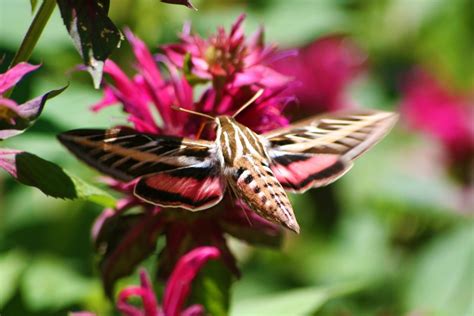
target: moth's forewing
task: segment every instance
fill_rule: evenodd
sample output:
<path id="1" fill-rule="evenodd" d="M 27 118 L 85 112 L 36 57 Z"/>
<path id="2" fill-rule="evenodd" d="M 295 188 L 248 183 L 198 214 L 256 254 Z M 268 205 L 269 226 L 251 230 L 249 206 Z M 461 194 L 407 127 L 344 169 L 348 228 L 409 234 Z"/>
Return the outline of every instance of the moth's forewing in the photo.
<path id="1" fill-rule="evenodd" d="M 110 130 L 90 129 L 75 130 L 60 134 L 58 138 L 60 142 L 80 159 L 93 167 L 106 174 L 123 181 L 130 181 L 141 177 L 135 189 L 136 195 L 150 203 L 171 207 L 181 207 L 193 210 L 206 208 L 219 202 L 222 197 L 224 188 L 216 159 L 211 147 L 215 143 L 184 139 L 180 137 L 164 136 L 158 136 L 136 132 L 127 128 L 115 128 Z"/>
<path id="2" fill-rule="evenodd" d="M 172 159 L 165 159 L 166 155 L 177 150 L 181 147 L 183 139 L 178 137 L 172 137 L 166 136 L 158 137 L 146 134 L 135 132 L 127 128 L 115 128 L 107 130 L 93 129 L 82 129 L 69 131 L 58 135 L 59 141 L 78 158 L 103 173 L 123 181 L 130 181 L 140 176 L 150 173 L 173 169 L 179 167 L 174 163 Z"/>

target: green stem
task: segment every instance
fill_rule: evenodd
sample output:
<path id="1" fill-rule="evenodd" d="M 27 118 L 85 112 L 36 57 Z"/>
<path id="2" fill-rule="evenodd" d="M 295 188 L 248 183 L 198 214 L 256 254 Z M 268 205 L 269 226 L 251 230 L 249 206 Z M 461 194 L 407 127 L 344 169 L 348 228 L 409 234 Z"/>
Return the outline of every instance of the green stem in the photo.
<path id="1" fill-rule="evenodd" d="M 26 61 L 30 58 L 31 54 L 39 39 L 51 15 L 54 10 L 56 4 L 56 0 L 43 0 L 43 1 L 28 30 L 21 44 L 10 65 L 10 68 L 21 62 Z M 5 91 L 4 97 L 8 97 L 13 90 L 13 88 L 6 92 Z"/>

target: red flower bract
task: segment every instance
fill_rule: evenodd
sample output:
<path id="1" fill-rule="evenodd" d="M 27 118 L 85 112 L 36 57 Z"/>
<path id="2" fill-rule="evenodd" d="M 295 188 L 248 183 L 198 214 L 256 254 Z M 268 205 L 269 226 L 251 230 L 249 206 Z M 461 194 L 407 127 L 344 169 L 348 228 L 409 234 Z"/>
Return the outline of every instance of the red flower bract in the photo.
<path id="1" fill-rule="evenodd" d="M 162 46 L 164 53 L 174 65 L 181 68 L 188 67 L 191 74 L 202 80 L 212 82 L 214 89 L 220 90 L 251 85 L 255 84 L 267 88 L 280 88 L 289 82 L 290 78 L 282 75 L 269 67 L 270 63 L 277 58 L 276 47 L 263 45 L 263 28 L 259 29 L 249 40 L 245 39 L 242 27 L 245 15 L 241 14 L 233 25 L 228 35 L 223 28 L 218 28 L 217 34 L 211 36 L 207 39 L 191 34 L 189 25 L 185 26 L 181 38 L 181 43 Z"/>
<path id="2" fill-rule="evenodd" d="M 159 306 L 149 278 L 146 272 L 142 270 L 140 273 L 141 286 L 137 287 L 135 286 L 126 288 L 120 292 L 117 304 L 117 309 L 127 316 L 140 316 L 193 315 L 205 315 L 202 306 L 196 305 L 191 306 L 186 309 L 182 308 L 186 299 L 189 294 L 191 283 L 196 276 L 202 266 L 210 259 L 216 259 L 219 255 L 219 250 L 213 247 L 200 247 L 191 251 L 178 260 L 177 264 L 170 276 L 166 285 L 164 293 L 162 307 Z M 133 296 L 137 296 L 141 298 L 143 303 L 143 311 L 129 304 L 128 299 Z"/>
<path id="3" fill-rule="evenodd" d="M 200 117 L 174 110 L 174 106 L 214 115 L 232 114 L 260 90 L 264 89 L 263 95 L 253 104 L 242 112 L 238 118 L 241 123 L 258 132 L 262 132 L 286 125 L 288 121 L 281 112 L 289 99 L 284 93 L 288 78 L 269 68 L 267 64 L 274 56 L 275 47 L 263 46 L 261 29 L 252 40 L 246 42 L 241 27 L 244 16 L 240 16 L 228 35 L 220 28 L 217 35 L 208 40 L 187 34 L 182 37 L 182 43 L 163 47 L 164 54 L 152 55 L 143 42 L 126 29 L 125 33 L 135 54 L 137 74 L 130 79 L 113 61 L 107 61 L 104 70 L 112 80 L 104 86 L 104 98 L 92 108 L 96 111 L 113 104 L 121 104 L 131 123 L 137 131 L 160 135 L 172 135 L 213 139 L 213 129 L 209 128 L 200 133 L 204 122 Z M 227 233 L 251 243 L 275 246 L 280 242 L 281 230 L 277 225 L 267 222 L 253 212 L 246 212 L 242 206 L 237 206 L 228 198 L 211 209 L 198 212 L 190 212 L 185 210 L 160 208 L 137 199 L 133 194 L 133 183 L 124 183 L 114 180 L 107 180 L 111 186 L 126 195 L 114 209 L 106 209 L 92 229 L 96 245 L 103 255 L 101 266 L 104 283 L 109 295 L 116 279 L 132 272 L 135 266 L 154 251 L 157 237 L 164 234 L 166 242 L 159 259 L 159 275 L 167 277 L 181 255 L 198 246 L 212 245 L 219 249 L 222 259 L 231 270 L 238 273 L 234 259 L 223 236 Z M 200 95 L 196 95 L 192 78 L 199 78 L 199 84 L 207 84 Z M 129 209 L 140 206 L 144 212 L 130 214 Z M 186 59 L 190 61 L 193 67 L 185 64 Z"/>

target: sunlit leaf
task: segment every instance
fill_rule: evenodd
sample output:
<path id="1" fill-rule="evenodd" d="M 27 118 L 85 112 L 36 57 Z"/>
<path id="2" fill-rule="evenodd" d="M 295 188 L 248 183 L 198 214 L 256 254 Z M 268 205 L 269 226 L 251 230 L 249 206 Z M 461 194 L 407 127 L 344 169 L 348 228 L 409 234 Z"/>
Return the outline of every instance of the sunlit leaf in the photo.
<path id="1" fill-rule="evenodd" d="M 322 287 L 314 287 L 298 289 L 285 292 L 272 294 L 262 297 L 257 297 L 240 301 L 235 303 L 232 308 L 231 315 L 290 315 L 294 316 L 303 315 L 308 315 L 315 312 L 319 309 L 329 300 L 355 291 L 359 289 L 359 285 L 353 283 L 338 286 Z"/>
<path id="2" fill-rule="evenodd" d="M 123 36 L 108 16 L 109 4 L 109 0 L 88 0 L 84 1 L 78 0 L 57 0 L 64 23 L 77 49 L 81 55 L 84 62 L 92 76 L 95 88 L 98 88 L 101 81 L 104 62 L 114 49 L 119 46 Z"/>
<path id="3" fill-rule="evenodd" d="M 4 149 L 0 151 L 0 166 L 7 171 L 21 183 L 38 188 L 47 195 L 58 198 L 73 199 L 79 198 L 86 199 L 105 206 L 113 206 L 116 200 L 103 191 L 66 172 L 61 168 L 53 163 L 43 159 L 37 156 L 26 152 L 14 150 Z"/>

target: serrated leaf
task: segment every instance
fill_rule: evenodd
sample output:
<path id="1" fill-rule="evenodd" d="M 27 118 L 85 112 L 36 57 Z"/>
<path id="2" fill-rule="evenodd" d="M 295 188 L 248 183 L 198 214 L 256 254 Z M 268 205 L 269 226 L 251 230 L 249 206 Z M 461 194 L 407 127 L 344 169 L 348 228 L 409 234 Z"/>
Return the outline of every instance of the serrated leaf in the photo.
<path id="1" fill-rule="evenodd" d="M 27 264 L 27 260 L 24 254 L 17 250 L 12 250 L 7 253 L 3 253 L 0 257 L 0 310 L 10 299 L 14 294 L 18 286 L 20 276 Z"/>
<path id="2" fill-rule="evenodd" d="M 359 289 L 361 285 L 353 283 L 349 284 L 325 287 L 312 287 L 293 290 L 282 293 L 276 293 L 262 297 L 258 297 L 241 301 L 233 305 L 231 315 L 279 315 L 283 316 L 290 315 L 294 316 L 303 315 L 310 315 L 318 310 L 330 299 L 351 293 Z"/>
<path id="3" fill-rule="evenodd" d="M 35 311 L 57 309 L 66 307 L 70 305 L 79 303 L 83 301 L 95 287 L 95 283 L 92 279 L 88 279 L 80 275 L 75 271 L 71 269 L 58 258 L 46 257 L 40 257 L 31 263 L 23 278 L 21 288 L 23 297 L 28 307 Z"/>
<path id="4" fill-rule="evenodd" d="M 79 52 L 93 79 L 95 88 L 99 87 L 102 78 L 102 74 L 104 63 L 107 58 L 116 47 L 119 47 L 123 37 L 121 33 L 108 16 L 109 4 L 109 0 L 57 0 L 64 23 L 73 41 L 76 48 Z"/>
<path id="5" fill-rule="evenodd" d="M 68 173 L 55 164 L 30 153 L 14 150 L 4 149 L 0 151 L 0 166 L 6 170 L 20 182 L 24 184 L 38 188 L 45 194 L 57 198 L 73 199 L 80 198 L 92 201 L 107 207 L 113 207 L 115 204 L 115 199 L 103 191 Z"/>

